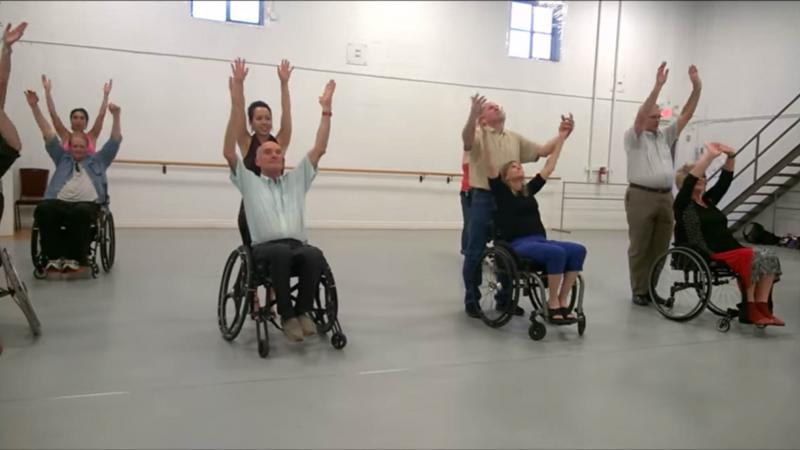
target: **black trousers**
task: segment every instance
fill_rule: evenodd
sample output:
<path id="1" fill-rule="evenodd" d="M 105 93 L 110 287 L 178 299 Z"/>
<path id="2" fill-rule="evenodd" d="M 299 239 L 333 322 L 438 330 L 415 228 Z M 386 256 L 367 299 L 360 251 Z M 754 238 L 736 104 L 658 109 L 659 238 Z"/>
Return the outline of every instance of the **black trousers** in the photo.
<path id="1" fill-rule="evenodd" d="M 284 320 L 306 313 L 311 311 L 322 273 L 326 263 L 322 250 L 293 239 L 283 239 L 259 244 L 252 248 L 253 264 L 257 266 L 262 265 L 269 271 L 276 297 L 278 312 Z M 299 286 L 296 305 L 292 306 L 290 296 L 290 279 L 293 274 L 299 277 Z"/>
<path id="2" fill-rule="evenodd" d="M 77 260 L 82 266 L 88 263 L 87 258 L 92 237 L 90 227 L 96 220 L 98 212 L 98 205 L 92 202 L 70 202 L 54 199 L 48 199 L 39 204 L 33 213 L 39 229 L 43 254 L 49 260 L 61 258 Z"/>

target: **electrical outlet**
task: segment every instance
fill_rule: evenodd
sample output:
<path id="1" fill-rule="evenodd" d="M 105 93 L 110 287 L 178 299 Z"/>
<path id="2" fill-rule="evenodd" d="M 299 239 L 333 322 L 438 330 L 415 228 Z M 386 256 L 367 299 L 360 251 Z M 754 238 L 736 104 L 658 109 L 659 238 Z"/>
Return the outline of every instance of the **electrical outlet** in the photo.
<path id="1" fill-rule="evenodd" d="M 367 48 L 365 44 L 357 44 L 349 43 L 347 46 L 347 56 L 346 60 L 347 64 L 354 65 L 367 65 L 367 53 L 366 55 Z"/>

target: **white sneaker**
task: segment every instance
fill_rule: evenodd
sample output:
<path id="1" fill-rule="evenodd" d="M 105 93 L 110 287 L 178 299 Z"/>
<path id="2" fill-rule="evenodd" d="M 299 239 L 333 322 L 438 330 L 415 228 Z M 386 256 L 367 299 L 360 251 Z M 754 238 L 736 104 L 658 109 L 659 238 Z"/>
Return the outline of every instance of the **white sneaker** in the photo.
<path id="1" fill-rule="evenodd" d="M 317 328 L 315 324 L 311 318 L 306 314 L 302 314 L 297 317 L 299 322 L 304 336 L 307 337 L 317 334 Z"/>
<path id="2" fill-rule="evenodd" d="M 66 271 L 78 271 L 80 270 L 80 266 L 78 262 L 79 261 L 67 259 L 63 263 L 63 270 Z"/>
<path id="3" fill-rule="evenodd" d="M 291 342 L 303 342 L 303 331 L 297 318 L 293 317 L 285 321 L 282 320 L 283 333 Z"/>
<path id="4" fill-rule="evenodd" d="M 49 260 L 45 268 L 46 271 L 58 271 L 58 272 L 62 271 L 63 267 L 63 261 L 62 259 L 59 259 L 55 260 Z"/>

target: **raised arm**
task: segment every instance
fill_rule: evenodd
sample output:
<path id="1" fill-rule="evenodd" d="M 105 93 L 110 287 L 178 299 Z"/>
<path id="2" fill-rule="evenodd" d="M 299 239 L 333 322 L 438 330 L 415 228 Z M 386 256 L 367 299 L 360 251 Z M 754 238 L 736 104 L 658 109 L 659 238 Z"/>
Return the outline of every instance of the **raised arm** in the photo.
<path id="1" fill-rule="evenodd" d="M 291 140 L 292 130 L 291 102 L 289 88 L 289 79 L 295 67 L 290 67 L 289 61 L 284 59 L 278 67 L 277 71 L 280 82 L 281 90 L 281 116 L 280 129 L 277 134 L 276 139 L 281 147 L 285 156 Z"/>
<path id="2" fill-rule="evenodd" d="M 540 157 L 545 157 L 560 149 L 564 142 L 570 135 L 574 127 L 574 120 L 572 114 L 570 113 L 566 116 L 562 115 L 557 135 L 539 148 L 538 153 Z"/>
<path id="3" fill-rule="evenodd" d="M 100 109 L 97 115 L 94 123 L 92 127 L 88 133 L 96 143 L 96 141 L 102 131 L 105 116 L 105 112 L 109 105 L 108 101 L 110 92 L 112 88 L 112 80 L 110 80 L 104 84 L 103 91 L 103 98 L 101 104 Z"/>
<path id="4" fill-rule="evenodd" d="M 55 127 L 55 131 L 63 142 L 69 141 L 70 131 L 64 125 L 57 113 L 56 107 L 53 100 L 51 91 L 52 87 L 51 81 L 43 73 L 42 78 L 42 82 L 45 93 L 46 102 L 49 114 L 54 127 Z"/>
<path id="5" fill-rule="evenodd" d="M 656 81 L 654 87 L 645 101 L 640 107 L 637 114 L 634 125 L 634 130 L 638 138 L 644 130 L 645 122 L 655 105 L 663 85 L 666 83 L 669 71 L 666 67 L 666 62 L 662 62 L 657 71 Z"/>
<path id="6" fill-rule="evenodd" d="M 57 136 L 56 132 L 52 128 L 43 115 L 38 105 L 39 98 L 35 91 L 29 90 L 25 91 L 26 99 L 33 113 L 35 120 L 46 142 Z"/>
<path id="7" fill-rule="evenodd" d="M 245 61 L 238 57 L 231 66 L 233 75 L 229 77 L 229 88 L 231 96 L 231 109 L 223 143 L 223 154 L 231 170 L 235 170 L 237 163 L 236 148 L 238 139 L 241 152 L 244 156 L 247 150 L 248 144 L 242 145 L 240 138 L 242 129 L 246 132 L 245 118 L 244 113 L 244 101 L 243 86 L 244 80 L 249 70 L 245 66 Z"/>
<path id="8" fill-rule="evenodd" d="M 463 150 L 466 151 L 471 151 L 474 142 L 476 127 L 484 106 L 486 102 L 486 98 L 477 93 L 471 97 L 471 107 L 468 119 L 462 131 L 462 140 L 464 145 Z"/>
<path id="9" fill-rule="evenodd" d="M 11 61 L 12 45 L 22 37 L 27 26 L 27 22 L 22 22 L 16 27 L 12 29 L 10 22 L 5 29 L 3 37 L 2 52 L 0 55 L 0 109 L 4 109 L 8 85 L 10 78 Z"/>
<path id="10" fill-rule="evenodd" d="M 691 119 L 696 109 L 700 96 L 702 85 L 696 66 L 691 65 L 689 69 L 689 76 L 692 83 L 692 91 L 677 120 L 677 131 L 679 135 Z"/>
<path id="11" fill-rule="evenodd" d="M 234 140 L 238 146 L 243 157 L 246 155 L 249 150 L 250 142 L 251 138 L 247 130 L 245 114 L 244 81 L 249 70 L 246 66 L 246 62 L 243 58 L 238 58 L 231 64 L 232 74 L 229 80 L 229 87 L 231 98 L 231 109 L 229 122 L 229 126 L 235 126 L 230 131 Z M 230 124 L 233 120 L 233 125 Z"/>
<path id="12" fill-rule="evenodd" d="M 317 133 L 314 146 L 308 153 L 307 156 L 312 165 L 316 170 L 320 158 L 325 154 L 327 148 L 330 132 L 332 112 L 332 98 L 335 90 L 336 84 L 334 80 L 329 80 L 324 89 L 323 93 L 319 98 L 319 102 L 322 108 L 322 113 L 319 127 Z"/>
<path id="13" fill-rule="evenodd" d="M 541 171 L 539 173 L 540 177 L 546 180 L 551 176 L 554 171 L 564 143 L 571 132 L 574 125 L 571 113 L 568 117 L 562 116 L 562 121 L 559 130 L 559 135 L 554 140 L 554 147 Z"/>
<path id="14" fill-rule="evenodd" d="M 122 139 L 120 116 L 121 116 L 121 108 L 117 105 L 113 103 L 109 103 L 108 109 L 112 117 L 112 129 L 110 139 L 104 144 L 102 149 L 96 153 L 96 157 L 105 164 L 106 167 L 110 166 L 118 153 Z"/>

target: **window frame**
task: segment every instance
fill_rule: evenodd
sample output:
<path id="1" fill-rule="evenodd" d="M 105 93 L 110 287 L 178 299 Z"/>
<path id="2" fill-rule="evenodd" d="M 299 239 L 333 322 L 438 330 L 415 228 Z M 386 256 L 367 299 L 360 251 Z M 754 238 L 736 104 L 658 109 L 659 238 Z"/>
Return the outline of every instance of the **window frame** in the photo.
<path id="1" fill-rule="evenodd" d="M 563 25 L 562 21 L 558 19 L 559 13 L 563 14 L 563 10 L 565 6 L 563 3 L 543 2 L 538 0 L 510 0 L 509 5 L 509 16 L 507 38 L 507 56 L 514 58 L 539 61 L 558 62 L 561 60 L 561 49 Z M 514 3 L 530 5 L 531 11 L 530 30 L 516 28 L 512 27 L 512 20 L 511 13 Z M 510 55 L 511 31 L 526 33 L 528 36 L 528 55 L 524 56 Z M 536 11 L 536 7 L 546 7 L 552 10 L 551 28 L 550 33 L 546 33 L 535 30 L 535 22 L 534 18 Z M 540 35 L 549 35 L 551 40 L 550 45 L 550 58 L 541 58 L 533 55 L 534 47 L 534 39 L 537 34 Z"/>
<path id="2" fill-rule="evenodd" d="M 224 20 L 210 19 L 212 18 L 196 17 L 193 13 L 194 9 L 193 7 L 195 2 L 201 0 L 190 0 L 189 4 L 190 10 L 190 17 L 194 19 L 206 20 L 218 23 L 227 23 L 257 26 L 265 26 L 265 6 L 263 0 L 258 0 L 259 10 L 259 18 L 258 22 L 250 22 L 231 19 L 231 0 L 225 0 L 226 12 L 226 16 Z"/>

